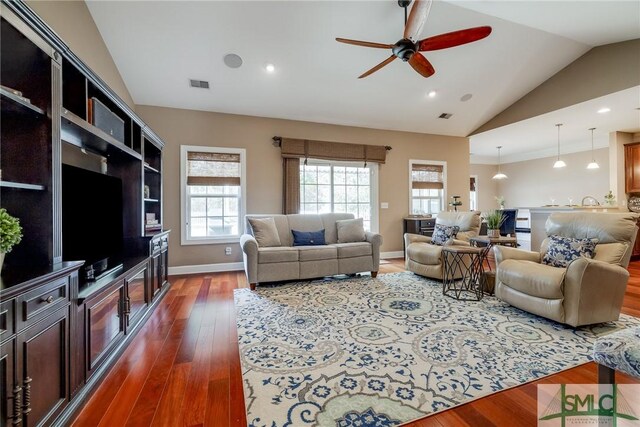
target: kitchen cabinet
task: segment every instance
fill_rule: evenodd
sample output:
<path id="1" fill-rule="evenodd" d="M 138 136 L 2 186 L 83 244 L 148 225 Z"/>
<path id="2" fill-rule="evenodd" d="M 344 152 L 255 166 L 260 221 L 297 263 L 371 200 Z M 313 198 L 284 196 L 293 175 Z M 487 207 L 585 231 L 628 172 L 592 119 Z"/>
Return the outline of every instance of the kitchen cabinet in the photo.
<path id="1" fill-rule="evenodd" d="M 640 143 L 625 144 L 625 189 L 626 193 L 640 193 Z"/>

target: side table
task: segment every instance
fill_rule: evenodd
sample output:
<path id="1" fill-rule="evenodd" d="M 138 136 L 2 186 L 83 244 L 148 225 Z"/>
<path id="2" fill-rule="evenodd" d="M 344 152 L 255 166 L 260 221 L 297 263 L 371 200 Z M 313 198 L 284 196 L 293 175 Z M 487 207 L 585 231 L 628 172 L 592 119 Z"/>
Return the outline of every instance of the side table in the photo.
<path id="1" fill-rule="evenodd" d="M 443 285 L 443 294 L 458 300 L 469 301 L 479 301 L 483 298 L 482 279 L 482 275 L 484 271 L 483 265 L 486 254 L 488 251 L 488 247 L 459 246 L 445 246 L 442 251 L 443 262 L 444 266 Z"/>

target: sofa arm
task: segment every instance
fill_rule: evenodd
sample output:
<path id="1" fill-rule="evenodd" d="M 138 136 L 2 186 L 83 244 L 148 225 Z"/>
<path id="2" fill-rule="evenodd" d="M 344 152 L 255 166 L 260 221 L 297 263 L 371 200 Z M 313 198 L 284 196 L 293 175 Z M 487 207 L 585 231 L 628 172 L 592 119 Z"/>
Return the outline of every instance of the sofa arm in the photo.
<path id="1" fill-rule="evenodd" d="M 251 284 L 257 283 L 258 273 L 258 246 L 257 242 L 253 236 L 249 234 L 243 234 L 240 239 L 240 245 L 243 252 L 244 265 L 247 281 Z"/>
<path id="2" fill-rule="evenodd" d="M 432 239 L 431 237 L 422 235 L 409 233 L 405 233 L 404 236 L 405 245 L 405 249 L 412 243 L 416 242 L 425 243 L 431 243 Z"/>
<path id="3" fill-rule="evenodd" d="M 380 252 L 380 248 L 382 244 L 383 240 L 380 234 L 370 232 L 366 232 L 365 235 L 366 241 L 370 243 L 372 247 L 373 267 L 372 271 L 376 272 L 379 270 Z"/>
<path id="4" fill-rule="evenodd" d="M 507 259 L 521 260 L 532 261 L 537 263 L 541 263 L 541 256 L 539 252 L 526 251 L 524 250 L 498 245 L 494 245 L 492 248 L 494 254 L 496 266 L 497 266 L 503 261 Z"/>
<path id="5" fill-rule="evenodd" d="M 629 273 L 625 268 L 604 262 L 585 258 L 578 258 L 570 263 L 566 271 L 564 286 L 564 301 L 565 323 L 573 326 L 577 326 L 610 321 L 618 319 L 622 306 L 624 296 L 629 277 Z"/>

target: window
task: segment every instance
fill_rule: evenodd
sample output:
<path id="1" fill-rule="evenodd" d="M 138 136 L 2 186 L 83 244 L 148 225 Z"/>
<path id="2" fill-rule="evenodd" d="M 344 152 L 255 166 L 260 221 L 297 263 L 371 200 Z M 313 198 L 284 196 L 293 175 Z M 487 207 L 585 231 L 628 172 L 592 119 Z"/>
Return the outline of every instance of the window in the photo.
<path id="1" fill-rule="evenodd" d="M 473 211 L 478 210 L 477 207 L 477 176 L 471 176 L 470 179 L 470 210 Z"/>
<path id="2" fill-rule="evenodd" d="M 357 218 L 363 218 L 364 228 L 369 231 L 377 231 L 377 163 L 364 167 L 362 163 L 358 164 L 343 162 L 329 162 L 309 159 L 307 165 L 300 165 L 300 213 L 318 213 L 341 212 L 352 213 Z"/>
<path id="3" fill-rule="evenodd" d="M 410 211 L 412 215 L 433 214 L 437 214 L 444 210 L 444 205 L 446 186 L 446 162 L 414 160 L 410 160 L 409 168 L 410 172 Z"/>
<path id="4" fill-rule="evenodd" d="M 245 209 L 245 150 L 195 146 L 181 146 L 182 210 L 182 244 L 198 244 L 236 242 L 243 231 L 243 220 Z"/>

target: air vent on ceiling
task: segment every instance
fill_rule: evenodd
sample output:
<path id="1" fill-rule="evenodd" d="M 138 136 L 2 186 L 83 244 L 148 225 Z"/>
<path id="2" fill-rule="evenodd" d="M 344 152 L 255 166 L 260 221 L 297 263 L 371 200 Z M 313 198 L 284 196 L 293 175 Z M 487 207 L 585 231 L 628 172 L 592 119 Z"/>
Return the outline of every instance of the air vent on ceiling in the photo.
<path id="1" fill-rule="evenodd" d="M 210 89 L 209 88 L 209 82 L 207 81 L 205 81 L 190 79 L 190 86 L 194 88 Z"/>
<path id="2" fill-rule="evenodd" d="M 443 113 L 438 117 L 441 119 L 448 119 L 452 117 L 452 114 L 450 113 Z"/>

